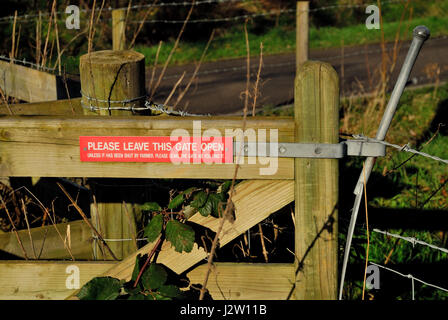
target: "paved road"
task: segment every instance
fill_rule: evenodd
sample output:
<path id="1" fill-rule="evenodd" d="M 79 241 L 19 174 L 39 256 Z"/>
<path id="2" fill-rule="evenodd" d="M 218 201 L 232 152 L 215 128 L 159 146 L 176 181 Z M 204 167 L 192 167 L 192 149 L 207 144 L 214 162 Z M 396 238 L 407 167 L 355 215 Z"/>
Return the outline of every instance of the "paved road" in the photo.
<path id="1" fill-rule="evenodd" d="M 246 82 L 246 59 L 233 59 L 224 61 L 205 63 L 201 66 L 198 77 L 178 106 L 194 113 L 228 114 L 241 112 L 244 103 L 240 93 L 245 90 Z M 343 95 L 366 93 L 370 92 L 378 82 L 377 77 L 381 61 L 381 49 L 379 44 L 373 45 L 345 48 L 343 53 L 341 48 L 311 50 L 309 59 L 325 61 L 332 64 L 340 76 Z M 293 101 L 293 87 L 295 72 L 295 56 L 291 54 L 264 56 L 264 64 L 261 75 L 262 80 L 261 95 L 258 105 L 269 105 L 276 106 L 288 103 Z M 412 85 L 420 85 L 434 82 L 434 78 L 428 77 L 427 69 L 436 63 L 440 68 L 440 81 L 448 81 L 448 37 L 431 39 L 426 42 L 411 73 Z M 176 92 L 182 91 L 192 74 L 195 65 L 169 67 L 154 99 L 161 104 L 169 94 L 173 86 L 185 70 L 186 76 Z M 398 52 L 396 67 L 391 79 L 393 85 L 408 49 L 410 42 L 404 42 Z M 251 60 L 251 77 L 253 82 L 258 68 L 258 58 L 254 56 Z M 175 102 L 178 94 L 175 94 L 169 104 Z M 388 44 L 387 51 L 393 50 L 393 44 Z M 147 84 L 150 78 L 150 69 L 147 73 Z"/>

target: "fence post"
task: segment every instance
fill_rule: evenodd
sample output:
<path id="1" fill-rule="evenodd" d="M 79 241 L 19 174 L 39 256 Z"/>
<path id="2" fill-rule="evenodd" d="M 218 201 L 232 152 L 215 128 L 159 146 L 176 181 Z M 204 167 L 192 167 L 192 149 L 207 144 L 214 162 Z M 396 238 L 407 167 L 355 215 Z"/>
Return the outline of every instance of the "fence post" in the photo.
<path id="1" fill-rule="evenodd" d="M 308 56 L 309 46 L 308 42 L 309 34 L 309 1 L 298 1 L 296 8 L 296 65 L 297 67 L 304 62 L 308 60 Z"/>
<path id="2" fill-rule="evenodd" d="M 114 110 L 107 109 L 116 107 L 129 108 L 133 106 L 140 107 L 144 105 L 145 87 L 144 58 L 142 54 L 128 50 L 121 51 L 103 50 L 80 56 L 80 75 L 82 95 L 81 103 L 86 108 L 85 113 L 90 115 L 92 109 L 102 108 L 98 110 L 92 110 L 102 115 L 130 115 L 132 111 Z M 125 187 L 104 188 L 92 179 L 91 189 L 97 200 L 97 204 L 91 203 L 91 217 L 94 224 L 106 239 L 131 239 L 135 234 L 135 227 L 134 214 L 136 209 L 130 200 L 123 206 L 122 200 L 131 196 Z M 131 241 L 115 241 L 108 243 L 115 255 L 121 260 L 136 250 L 135 243 Z M 94 249 L 100 259 L 111 259 L 109 255 L 103 258 L 99 245 L 94 243 Z M 133 102 L 118 102 L 143 97 Z M 108 180 L 108 184 L 114 184 L 112 180 Z"/>
<path id="3" fill-rule="evenodd" d="M 125 31 L 126 27 L 125 22 L 126 11 L 122 9 L 114 9 L 116 10 L 112 10 L 112 46 L 113 50 L 124 50 L 125 48 L 126 37 L 125 36 Z"/>
<path id="4" fill-rule="evenodd" d="M 295 299 L 337 299 L 337 248 L 338 166 L 338 159 L 312 159 L 296 158 L 295 163 L 295 236 L 296 271 L 295 288 L 293 294 Z M 295 88 L 295 105 L 294 109 L 296 130 L 296 141 L 304 143 L 338 143 L 339 137 L 339 84 L 338 75 L 331 65 L 321 62 L 307 61 L 296 71 Z"/>

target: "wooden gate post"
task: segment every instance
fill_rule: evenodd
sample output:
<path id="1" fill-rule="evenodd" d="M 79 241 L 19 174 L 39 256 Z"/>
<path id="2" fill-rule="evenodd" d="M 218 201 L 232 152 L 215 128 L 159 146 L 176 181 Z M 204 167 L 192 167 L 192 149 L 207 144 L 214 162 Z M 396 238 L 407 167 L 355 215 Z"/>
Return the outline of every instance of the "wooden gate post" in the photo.
<path id="1" fill-rule="evenodd" d="M 86 113 L 91 114 L 91 110 L 103 115 L 132 115 L 132 111 L 118 110 L 112 108 L 128 108 L 144 106 L 145 98 L 145 81 L 144 58 L 142 54 L 130 50 L 121 51 L 103 50 L 80 56 L 80 73 L 82 96 L 81 102 L 86 109 Z M 118 187 L 106 189 L 93 185 L 92 188 L 98 202 L 91 204 L 91 217 L 94 224 L 100 231 L 103 237 L 107 239 L 132 239 L 135 235 L 134 206 L 130 203 L 126 203 L 126 208 L 123 204 L 121 199 L 126 196 L 127 189 Z M 136 250 L 135 242 L 131 241 L 112 241 L 107 243 L 118 259 L 122 259 Z M 111 259 L 110 255 L 103 257 L 97 241 L 93 249 L 99 259 Z M 107 166 L 108 162 L 103 164 Z"/>
<path id="2" fill-rule="evenodd" d="M 295 164 L 295 231 L 296 276 L 294 294 L 294 299 L 337 299 L 337 241 L 338 233 L 337 218 L 338 196 L 338 159 L 312 159 L 296 158 Z M 296 141 L 303 143 L 339 143 L 339 84 L 338 75 L 331 65 L 321 62 L 307 61 L 297 69 L 295 84 L 295 109 Z"/>
<path id="3" fill-rule="evenodd" d="M 309 42 L 309 1 L 298 1 L 296 7 L 296 67 L 308 60 Z"/>
<path id="4" fill-rule="evenodd" d="M 112 10 L 112 49 L 115 50 L 124 50 L 126 41 L 125 32 L 126 27 L 125 22 L 126 11 L 122 9 L 115 9 L 117 10 Z"/>

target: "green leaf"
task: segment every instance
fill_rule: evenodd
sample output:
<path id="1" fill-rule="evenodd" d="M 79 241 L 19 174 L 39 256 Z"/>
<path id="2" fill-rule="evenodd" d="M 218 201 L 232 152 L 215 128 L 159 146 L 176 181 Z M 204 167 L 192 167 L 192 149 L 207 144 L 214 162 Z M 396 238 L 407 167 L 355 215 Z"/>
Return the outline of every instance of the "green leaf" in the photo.
<path id="1" fill-rule="evenodd" d="M 187 189 L 182 192 L 182 194 L 188 197 L 191 194 L 195 191 L 199 189 L 195 187 L 191 187 Z"/>
<path id="2" fill-rule="evenodd" d="M 199 211 L 201 215 L 206 217 L 210 215 L 212 211 L 213 207 L 213 205 L 212 200 L 208 199 L 203 207 L 199 208 L 198 211 Z"/>
<path id="3" fill-rule="evenodd" d="M 178 298 L 182 297 L 182 294 L 178 287 L 177 287 L 174 285 L 164 285 L 159 288 L 158 291 L 161 295 L 166 296 L 164 297 Z"/>
<path id="4" fill-rule="evenodd" d="M 145 228 L 144 233 L 145 236 L 147 237 L 149 242 L 151 242 L 155 241 L 160 234 L 162 230 L 163 224 L 163 215 L 161 214 L 157 214 L 159 215 L 154 216 Z"/>
<path id="5" fill-rule="evenodd" d="M 206 204 L 208 195 L 207 193 L 203 191 L 199 191 L 194 197 L 192 202 L 189 204 L 193 207 L 197 209 L 201 208 L 202 207 Z"/>
<path id="6" fill-rule="evenodd" d="M 157 212 L 162 210 L 162 209 L 158 203 L 154 202 L 147 202 L 142 205 L 141 206 L 141 210 L 146 211 L 157 211 Z"/>
<path id="7" fill-rule="evenodd" d="M 192 206 L 189 205 L 184 208 L 183 213 L 186 219 L 188 219 L 192 217 L 197 211 L 198 213 L 198 210 L 197 209 L 192 207 Z"/>
<path id="8" fill-rule="evenodd" d="M 118 279 L 110 277 L 96 277 L 91 280 L 84 285 L 76 296 L 81 300 L 115 300 L 119 296 L 121 288 L 121 283 Z"/>
<path id="9" fill-rule="evenodd" d="M 184 201 L 183 194 L 181 193 L 171 200 L 168 206 L 168 209 L 175 209 L 180 206 L 183 202 Z"/>
<path id="10" fill-rule="evenodd" d="M 223 202 L 218 194 L 215 194 L 213 193 L 209 195 L 208 201 L 210 201 L 212 206 L 212 216 L 218 217 L 223 213 L 221 212 L 220 211 L 220 203 Z"/>
<path id="11" fill-rule="evenodd" d="M 127 300 L 146 300 L 146 299 L 145 295 L 138 293 L 140 294 L 133 294 L 129 296 Z"/>
<path id="12" fill-rule="evenodd" d="M 133 271 L 131 280 L 134 281 L 136 280 L 140 271 L 140 259 L 141 255 L 139 253 L 136 258 L 136 260 Z"/>
<path id="13" fill-rule="evenodd" d="M 229 190 L 231 186 L 232 182 L 233 181 L 227 181 L 220 185 L 219 189 L 218 187 L 218 192 L 222 194 L 226 194 Z"/>
<path id="14" fill-rule="evenodd" d="M 152 290 L 154 290 L 160 287 L 166 282 L 167 278 L 167 273 L 165 269 L 162 265 L 153 263 L 151 264 L 150 264 L 149 268 L 145 270 L 141 277 L 142 283 L 145 289 Z"/>
<path id="15" fill-rule="evenodd" d="M 133 287 L 134 281 L 131 281 L 127 283 L 126 284 L 123 288 L 125 292 L 126 293 L 130 295 L 136 295 L 140 293 L 143 289 L 139 283 L 136 288 Z"/>
<path id="16" fill-rule="evenodd" d="M 171 298 L 155 293 L 153 297 L 154 300 L 172 300 Z"/>
<path id="17" fill-rule="evenodd" d="M 171 242 L 172 246 L 174 246 L 176 252 L 189 252 L 192 250 L 195 238 L 195 234 L 193 229 L 189 226 L 176 220 L 169 220 L 166 226 L 166 239 Z"/>

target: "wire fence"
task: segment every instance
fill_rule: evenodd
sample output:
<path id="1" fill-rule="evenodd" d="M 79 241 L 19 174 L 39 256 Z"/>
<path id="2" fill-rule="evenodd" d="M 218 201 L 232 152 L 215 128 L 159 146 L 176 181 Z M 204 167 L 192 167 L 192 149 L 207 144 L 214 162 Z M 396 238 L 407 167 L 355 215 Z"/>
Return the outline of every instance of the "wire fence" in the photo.
<path id="1" fill-rule="evenodd" d="M 147 4 L 132 5 L 128 7 L 124 7 L 114 8 L 110 7 L 104 8 L 96 8 L 95 11 L 130 10 L 140 10 L 153 8 L 172 7 L 200 6 L 201 5 L 213 4 L 236 3 L 243 2 L 247 4 L 250 1 L 238 0 L 199 0 L 194 3 L 192 1 L 176 2 L 166 2 Z M 290 8 L 288 9 L 283 9 L 272 12 L 261 14 L 254 13 L 235 17 L 228 19 L 232 20 L 208 19 L 200 19 L 200 21 L 190 20 L 189 23 L 202 22 L 217 22 L 238 20 L 248 18 L 255 18 L 268 15 L 275 15 L 281 13 L 296 12 L 296 8 Z M 21 14 L 16 17 L 12 15 L 0 18 L 0 23 L 9 23 L 13 22 L 15 18 L 21 21 L 26 21 L 41 17 L 47 17 L 52 14 L 49 12 L 41 12 L 39 13 Z M 317 7 L 307 10 L 309 13 L 313 12 L 326 11 L 340 8 L 349 9 L 359 8 L 368 6 L 371 3 L 365 3 L 361 4 L 341 4 Z M 148 20 L 147 23 L 184 23 L 184 20 Z M 381 4 L 403 4 L 403 0 L 382 0 Z M 56 15 L 61 15 L 66 14 L 66 11 L 56 11 Z M 93 9 L 80 9 L 80 12 L 91 12 Z"/>
<path id="2" fill-rule="evenodd" d="M 360 134 L 351 135 L 353 138 L 368 142 L 373 142 L 385 145 L 385 146 L 393 148 L 401 152 L 405 152 L 420 156 L 444 164 L 448 164 L 448 160 L 410 147 L 409 143 L 401 145 L 391 143 L 382 140 L 370 138 Z M 394 233 L 374 228 L 370 232 L 367 224 L 365 224 L 361 227 L 367 229 L 367 233 L 373 232 L 371 233 L 381 234 L 387 237 L 390 237 L 405 241 L 411 244 L 413 248 L 417 245 L 423 246 L 443 253 L 448 255 L 448 249 L 422 240 L 416 237 L 405 236 L 401 234 Z M 415 281 L 432 288 L 444 292 L 448 292 L 448 288 L 425 281 L 409 273 L 407 274 L 401 272 L 394 269 L 371 261 L 367 253 L 366 259 L 368 263 L 403 277 L 411 280 L 411 299 L 416 300 L 416 294 Z M 435 193 L 434 191 L 419 209 L 423 209 L 424 206 Z M 396 249 L 395 244 L 389 253 L 391 253 Z M 371 240 L 367 242 L 367 246 L 372 245 Z M 435 135 L 429 140 L 431 141 L 435 136 Z M 403 163 L 402 164 L 407 163 L 407 160 Z M 442 186 L 446 184 L 443 182 Z M 366 220 L 367 218 L 367 211 L 366 213 Z M 366 285 L 365 280 L 364 281 L 364 285 Z M 436 190 L 439 191 L 440 187 Z"/>
<path id="3" fill-rule="evenodd" d="M 404 278 L 407 278 L 411 280 L 411 294 L 412 300 L 415 300 L 415 281 L 419 282 L 425 285 L 436 289 L 441 291 L 448 292 L 448 289 L 429 283 L 420 279 L 416 277 L 411 274 L 404 274 L 398 271 L 393 269 L 373 262 L 369 262 L 370 264 L 381 268 L 388 271 L 395 273 Z"/>
<path id="4" fill-rule="evenodd" d="M 245 14 L 231 17 L 213 18 L 191 19 L 187 21 L 183 20 L 170 20 L 166 19 L 144 20 L 134 20 L 126 18 L 126 21 L 131 24 L 152 23 L 160 23 L 177 24 L 186 23 L 227 22 L 284 14 L 296 13 L 296 8 L 285 8 L 287 9 L 274 10 L 269 12 Z M 147 4 L 141 4 L 118 8 L 117 10 L 142 10 L 151 8 L 174 7 L 184 7 L 191 6 L 193 3 L 188 1 L 181 2 L 166 2 Z M 338 59 L 344 59 L 361 55 L 367 55 L 385 52 L 390 52 L 394 50 L 393 48 L 385 48 L 387 49 L 360 50 L 353 52 L 337 55 L 332 55 L 328 57 L 323 57 L 322 60 L 327 61 L 334 61 Z M 28 61 L 24 58 L 9 58 L 2 54 L 0 60 L 12 62 L 48 72 L 56 72 L 57 66 L 50 67 Z M 247 70 L 245 66 L 231 66 L 233 67 L 211 69 L 197 72 L 197 76 L 243 71 Z M 369 4 L 365 3 L 363 4 L 341 4 L 324 6 L 308 9 L 310 13 L 335 9 L 339 8 L 348 9 L 358 8 L 367 6 Z M 241 0 L 200 0 L 193 2 L 195 6 L 215 4 L 237 3 L 244 2 Z M 282 63 L 264 63 L 263 69 L 273 69 L 281 67 L 291 67 L 291 71 L 295 65 L 295 60 Z M 38 13 L 19 15 L 16 18 L 20 21 L 31 20 L 39 17 L 51 15 L 49 12 Z M 386 0 L 381 2 L 382 5 L 391 4 L 403 4 L 403 0 Z M 0 18 L 0 23 L 9 23 L 14 21 L 14 15 Z M 164 80 L 179 78 L 181 74 L 170 75 L 164 76 Z M 434 39 L 430 41 L 444 40 L 448 37 L 444 36 Z M 104 11 L 116 10 L 111 7 L 100 9 Z M 57 15 L 65 14 L 65 11 L 56 11 Z M 91 9 L 82 9 L 81 12 L 86 12 L 91 11 Z M 99 11 L 100 7 L 94 10 Z"/>

